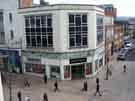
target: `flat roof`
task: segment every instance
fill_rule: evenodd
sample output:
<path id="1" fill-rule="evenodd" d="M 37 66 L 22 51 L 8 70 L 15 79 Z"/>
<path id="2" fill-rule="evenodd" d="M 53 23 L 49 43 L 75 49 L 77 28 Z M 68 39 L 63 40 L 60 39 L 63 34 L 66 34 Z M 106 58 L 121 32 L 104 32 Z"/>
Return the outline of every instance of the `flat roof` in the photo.
<path id="1" fill-rule="evenodd" d="M 38 4 L 40 5 L 34 5 L 30 7 L 22 8 L 18 8 L 20 9 L 24 9 L 33 8 L 44 7 L 57 6 L 64 6 L 62 5 L 68 6 L 72 6 L 70 5 L 77 6 L 95 6 L 99 7 L 97 5 L 89 4 L 52 4 L 46 5 L 42 5 Z"/>
<path id="2" fill-rule="evenodd" d="M 19 11 L 17 12 L 22 13 L 34 12 L 43 11 L 50 11 L 54 10 L 52 11 L 57 10 L 94 10 L 104 13 L 104 9 L 97 6 L 97 5 L 83 4 L 54 4 L 50 5 L 45 5 L 35 6 L 24 8 L 19 8 Z"/>

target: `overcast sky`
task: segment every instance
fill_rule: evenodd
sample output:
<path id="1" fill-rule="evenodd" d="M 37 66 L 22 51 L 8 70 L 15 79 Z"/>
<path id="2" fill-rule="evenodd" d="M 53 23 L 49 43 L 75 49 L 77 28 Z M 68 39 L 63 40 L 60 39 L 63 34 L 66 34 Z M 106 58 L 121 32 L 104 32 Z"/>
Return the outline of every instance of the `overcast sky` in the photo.
<path id="1" fill-rule="evenodd" d="M 56 4 L 61 3 L 66 3 L 81 4 L 108 4 L 109 3 L 113 4 L 115 5 L 113 6 L 117 8 L 117 12 L 118 16 L 135 16 L 135 0 L 44 0 L 50 3 L 51 4 L 53 4 L 58 3 Z M 38 3 L 39 0 L 35 0 L 34 2 Z"/>

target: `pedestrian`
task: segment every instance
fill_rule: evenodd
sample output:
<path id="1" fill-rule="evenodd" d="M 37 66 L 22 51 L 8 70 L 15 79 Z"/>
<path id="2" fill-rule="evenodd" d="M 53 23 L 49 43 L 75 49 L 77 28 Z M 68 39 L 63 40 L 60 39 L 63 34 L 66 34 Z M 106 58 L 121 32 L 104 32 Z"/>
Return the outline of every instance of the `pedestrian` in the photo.
<path id="1" fill-rule="evenodd" d="M 57 79 L 54 84 L 54 88 L 55 86 L 54 90 L 55 92 L 59 90 L 58 88 L 58 84 Z"/>
<path id="2" fill-rule="evenodd" d="M 87 81 L 84 81 L 83 87 L 82 91 L 86 91 L 87 93 L 88 86 Z"/>
<path id="3" fill-rule="evenodd" d="M 99 84 L 99 78 L 97 76 L 96 80 L 96 84 Z"/>
<path id="4" fill-rule="evenodd" d="M 48 101 L 48 97 L 46 93 L 44 93 L 43 96 L 43 101 Z"/>
<path id="5" fill-rule="evenodd" d="M 47 76 L 48 75 L 44 74 L 44 82 L 46 85 L 47 81 Z"/>
<path id="6" fill-rule="evenodd" d="M 124 71 L 125 73 L 127 68 L 125 64 L 123 67 L 123 73 Z"/>
<path id="7" fill-rule="evenodd" d="M 99 78 L 96 78 L 96 89 L 95 96 L 96 96 L 98 92 L 99 96 L 102 96 L 100 92 L 100 87 L 99 82 Z"/>
<path id="8" fill-rule="evenodd" d="M 22 95 L 20 91 L 17 93 L 18 101 L 22 101 Z"/>

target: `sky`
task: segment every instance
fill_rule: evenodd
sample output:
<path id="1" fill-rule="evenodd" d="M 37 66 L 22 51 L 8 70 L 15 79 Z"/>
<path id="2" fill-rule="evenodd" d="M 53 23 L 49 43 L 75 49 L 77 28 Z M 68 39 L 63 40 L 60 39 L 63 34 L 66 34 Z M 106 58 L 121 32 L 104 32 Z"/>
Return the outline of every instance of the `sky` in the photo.
<path id="1" fill-rule="evenodd" d="M 131 17 L 135 16 L 135 0 L 44 0 L 50 3 L 51 4 L 58 4 L 63 3 L 67 4 L 65 3 L 72 4 L 113 4 L 115 8 L 116 6 L 117 10 L 117 15 L 120 16 L 133 16 Z M 40 1 L 38 0 L 34 0 L 35 3 L 37 3 Z"/>

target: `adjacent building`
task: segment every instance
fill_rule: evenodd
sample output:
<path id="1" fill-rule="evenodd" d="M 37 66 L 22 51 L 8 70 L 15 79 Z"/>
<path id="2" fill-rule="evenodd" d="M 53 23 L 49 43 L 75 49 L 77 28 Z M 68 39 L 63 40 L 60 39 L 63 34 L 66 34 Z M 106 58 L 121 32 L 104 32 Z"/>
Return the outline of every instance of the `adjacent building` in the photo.
<path id="1" fill-rule="evenodd" d="M 116 25 L 115 23 L 114 30 L 114 50 L 116 50 L 116 51 L 123 47 L 124 31 L 124 29 L 122 25 Z"/>
<path id="2" fill-rule="evenodd" d="M 128 23 L 128 31 L 129 35 L 133 35 L 134 39 L 135 37 L 135 18 L 129 18 Z"/>
<path id="3" fill-rule="evenodd" d="M 30 74 L 41 75 L 46 74 L 48 78 L 52 78 L 64 80 L 69 80 L 77 78 L 85 78 L 90 77 L 96 74 L 104 65 L 105 58 L 104 39 L 104 10 L 94 5 L 89 5 L 67 4 L 56 4 L 54 5 L 50 5 L 35 7 L 21 9 L 20 8 L 18 12 L 21 17 L 20 26 L 22 33 L 24 46 L 22 52 L 23 58 L 23 71 Z"/>
<path id="4" fill-rule="evenodd" d="M 112 60 L 113 59 L 112 55 L 113 57 L 114 43 L 114 19 L 116 18 L 116 14 L 117 12 L 116 8 L 113 8 L 115 7 L 111 4 L 107 4 L 105 5 L 101 5 L 99 6 L 105 10 L 104 25 L 105 23 L 105 45 L 106 53 L 105 51 L 106 55 L 106 62 L 108 62 Z"/>
<path id="5" fill-rule="evenodd" d="M 124 30 L 124 34 L 125 36 L 129 35 L 129 17 L 116 17 L 115 21 L 113 22 L 117 25 L 119 25 L 123 26 Z"/>
<path id="6" fill-rule="evenodd" d="M 19 68 L 21 65 L 20 59 L 21 55 L 20 56 L 21 50 L 21 33 L 19 31 L 18 27 L 20 23 L 19 22 L 19 16 L 17 12 L 18 8 L 18 0 L 4 0 L 0 1 L 0 69 L 10 69 L 10 70 L 14 68 L 15 69 Z"/>

